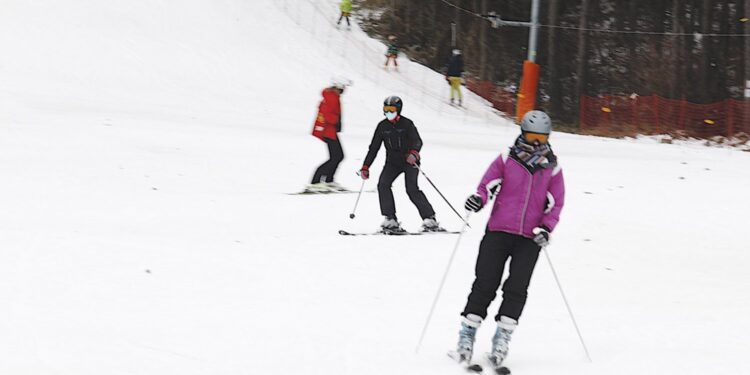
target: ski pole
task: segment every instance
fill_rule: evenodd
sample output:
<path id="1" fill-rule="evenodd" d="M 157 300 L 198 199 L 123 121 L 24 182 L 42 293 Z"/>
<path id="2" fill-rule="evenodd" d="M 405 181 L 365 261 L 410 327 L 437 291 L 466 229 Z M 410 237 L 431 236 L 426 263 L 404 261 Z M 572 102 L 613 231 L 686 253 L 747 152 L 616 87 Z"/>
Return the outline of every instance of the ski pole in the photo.
<path id="1" fill-rule="evenodd" d="M 366 180 L 363 179 L 362 182 L 360 189 L 358 193 L 356 201 L 353 209 L 349 216 L 351 220 L 355 218 L 355 212 L 357 208 L 365 183 Z"/>
<path id="2" fill-rule="evenodd" d="M 558 287 L 567 309 L 570 317 L 575 328 L 577 333 L 586 355 L 590 363 L 592 362 L 590 355 L 578 326 L 576 320 L 568 302 L 562 287 L 547 251 L 546 246 L 542 248 L 551 270 Z"/>
<path id="3" fill-rule="evenodd" d="M 471 228 L 468 222 L 463 218 L 461 216 L 458 212 L 447 199 L 426 174 L 425 173 L 418 164 L 415 164 L 415 166 L 425 178 L 432 186 L 444 200 L 458 217 L 462 220 L 467 227 Z"/>
<path id="4" fill-rule="evenodd" d="M 463 218 L 464 223 L 457 239 L 454 247 L 443 275 L 429 312 L 427 317 L 416 348 L 415 351 L 418 354 L 436 306 L 440 296 L 448 274 L 451 267 L 462 237 L 468 225 L 468 220 L 471 212 L 467 212 L 465 219 Z"/>

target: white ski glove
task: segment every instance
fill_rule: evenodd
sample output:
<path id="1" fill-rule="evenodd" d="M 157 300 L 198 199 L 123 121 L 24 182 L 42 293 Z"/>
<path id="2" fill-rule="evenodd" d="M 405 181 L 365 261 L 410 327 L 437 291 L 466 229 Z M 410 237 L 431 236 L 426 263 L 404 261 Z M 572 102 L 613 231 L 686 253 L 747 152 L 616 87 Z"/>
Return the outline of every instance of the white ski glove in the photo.
<path id="1" fill-rule="evenodd" d="M 535 236 L 533 239 L 534 242 L 541 247 L 545 247 L 549 244 L 550 236 L 549 230 L 543 226 L 536 227 L 531 231 Z"/>

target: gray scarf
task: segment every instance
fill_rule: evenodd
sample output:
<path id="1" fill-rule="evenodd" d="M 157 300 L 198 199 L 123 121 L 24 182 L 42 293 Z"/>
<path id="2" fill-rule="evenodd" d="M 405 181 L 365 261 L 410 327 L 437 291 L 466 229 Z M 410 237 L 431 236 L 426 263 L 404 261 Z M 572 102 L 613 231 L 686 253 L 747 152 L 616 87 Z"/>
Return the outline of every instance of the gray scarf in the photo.
<path id="1" fill-rule="evenodd" d="M 530 144 L 524 139 L 523 134 L 516 139 L 514 146 L 511 147 L 511 156 L 524 164 L 533 171 L 537 169 L 554 168 L 557 164 L 557 160 L 549 144 L 539 144 L 541 145 Z"/>

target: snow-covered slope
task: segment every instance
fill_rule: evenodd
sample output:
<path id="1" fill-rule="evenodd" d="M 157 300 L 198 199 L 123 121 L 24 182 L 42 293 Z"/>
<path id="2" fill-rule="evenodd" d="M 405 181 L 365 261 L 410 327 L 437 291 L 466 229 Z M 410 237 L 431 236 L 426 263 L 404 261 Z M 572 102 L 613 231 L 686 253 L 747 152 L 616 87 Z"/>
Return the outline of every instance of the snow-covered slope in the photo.
<path id="1" fill-rule="evenodd" d="M 355 196 L 294 196 L 326 156 L 323 145 L 309 134 L 320 91 L 333 73 L 348 75 L 356 84 L 344 95 L 344 161 L 337 176 L 344 185 L 359 187 L 357 171 L 386 95 L 399 94 L 405 99 L 404 113 L 415 121 L 425 141 L 423 168 L 455 206 L 461 206 L 490 161 L 511 143 L 518 129 L 495 115 L 473 97 L 462 112 L 444 104 L 448 89 L 441 76 L 403 59 L 400 73 L 381 69 L 383 46 L 358 30 L 337 30 L 330 25 L 336 14 L 335 1 L 279 0 L 39 1 L 5 0 L 0 13 L 0 271 L 0 373 L 5 374 L 361 374 L 452 374 L 461 372 L 444 354 L 455 344 L 459 315 L 472 280 L 474 259 L 487 212 L 471 217 L 473 228 L 464 237 L 421 351 L 413 352 L 456 236 L 344 238 L 337 229 L 372 231 L 380 221 L 376 193 L 363 194 L 355 221 L 348 218 Z M 566 172 L 567 204 L 549 250 L 595 362 L 587 364 L 547 265 L 540 261 L 531 286 L 529 301 L 507 363 L 519 374 L 741 374 L 750 372 L 744 353 L 750 326 L 745 316 L 750 308 L 746 224 L 750 154 L 725 150 L 554 134 L 553 143 Z M 457 230 L 461 223 L 424 179 L 421 184 L 444 226 Z M 398 181 L 394 186 L 400 218 L 408 229 L 416 229 L 420 220 Z M 479 352 L 489 348 L 490 323 L 480 331 Z M 377 178 L 382 153 L 373 169 Z"/>

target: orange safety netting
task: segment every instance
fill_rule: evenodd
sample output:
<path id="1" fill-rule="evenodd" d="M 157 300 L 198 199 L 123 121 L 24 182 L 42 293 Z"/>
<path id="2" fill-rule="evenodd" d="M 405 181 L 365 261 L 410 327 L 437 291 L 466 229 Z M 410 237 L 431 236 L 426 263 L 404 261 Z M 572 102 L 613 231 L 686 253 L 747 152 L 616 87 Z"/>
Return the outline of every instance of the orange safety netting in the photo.
<path id="1" fill-rule="evenodd" d="M 467 84 L 468 89 L 490 102 L 494 108 L 511 116 L 515 113 L 515 94 L 504 90 L 490 81 L 481 81 L 468 79 L 466 84 Z"/>
<path id="2" fill-rule="evenodd" d="M 697 104 L 682 100 L 674 100 L 656 96 L 640 96 L 635 95 L 628 97 L 616 96 L 580 97 L 580 130 L 586 132 L 606 131 L 619 133 L 652 134 L 681 133 L 688 136 L 707 138 L 718 135 L 730 137 L 741 132 L 750 133 L 750 101 L 742 101 L 730 99 L 718 103 L 706 104 Z"/>

